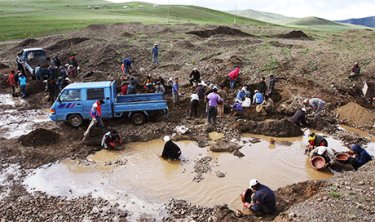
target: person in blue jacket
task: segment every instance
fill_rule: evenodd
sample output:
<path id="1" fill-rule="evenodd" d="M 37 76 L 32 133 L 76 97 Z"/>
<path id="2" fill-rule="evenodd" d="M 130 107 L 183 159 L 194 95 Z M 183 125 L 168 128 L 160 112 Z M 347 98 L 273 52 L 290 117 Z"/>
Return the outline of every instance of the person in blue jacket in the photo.
<path id="1" fill-rule="evenodd" d="M 256 179 L 252 179 L 249 184 L 249 188 L 253 191 L 252 203 L 245 201 L 243 204 L 244 207 L 249 209 L 251 211 L 257 215 L 267 214 L 271 214 L 275 212 L 276 210 L 276 198 L 274 192 L 268 187 L 262 184 L 257 180 Z"/>
<path id="2" fill-rule="evenodd" d="M 261 93 L 257 90 L 255 90 L 255 95 L 253 97 L 253 104 L 259 105 L 263 103 L 264 99 L 264 97 L 262 93 Z"/>
<path id="3" fill-rule="evenodd" d="M 354 152 L 355 156 L 350 159 L 350 162 L 354 169 L 355 170 L 362 166 L 368 162 L 372 160 L 372 158 L 367 151 L 357 144 L 353 144 L 350 149 Z"/>
<path id="4" fill-rule="evenodd" d="M 236 101 L 238 101 L 242 103 L 245 99 L 246 97 L 246 87 L 242 87 L 241 90 L 239 90 L 236 96 Z"/>
<path id="5" fill-rule="evenodd" d="M 158 44 L 155 43 L 153 48 L 152 51 L 152 63 L 155 64 L 159 65 L 158 59 L 159 51 Z"/>
<path id="6" fill-rule="evenodd" d="M 131 70 L 132 67 L 131 66 L 133 61 L 129 58 L 128 57 L 124 59 L 123 58 L 124 70 L 125 74 L 128 74 Z"/>

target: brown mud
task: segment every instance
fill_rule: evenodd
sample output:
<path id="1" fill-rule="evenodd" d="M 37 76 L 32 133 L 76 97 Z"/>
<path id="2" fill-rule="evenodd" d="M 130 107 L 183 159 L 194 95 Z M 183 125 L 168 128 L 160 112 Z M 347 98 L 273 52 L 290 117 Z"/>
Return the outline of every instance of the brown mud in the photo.
<path id="1" fill-rule="evenodd" d="M 144 25 L 138 23 L 110 25 L 90 25 L 85 29 L 63 34 L 31 39 L 0 45 L 1 73 L 6 73 L 15 68 L 14 57 L 23 47 L 42 47 L 47 49 L 48 56 L 52 57 L 58 55 L 64 64 L 68 62 L 69 55 L 75 53 L 81 69 L 78 75 L 73 81 L 98 81 L 119 79 L 120 73 L 120 60 L 128 55 L 134 59 L 134 74 L 142 83 L 148 73 L 155 78 L 160 76 L 166 79 L 170 77 L 179 77 L 181 81 L 181 92 L 187 93 L 181 99 L 180 107 L 173 107 L 171 95 L 166 95 L 171 110 L 168 118 L 156 116 L 143 126 L 133 126 L 128 119 L 105 120 L 106 127 L 118 129 L 125 144 L 132 142 L 147 141 L 175 133 L 175 126 L 184 125 L 190 129 L 189 133 L 174 138 L 195 140 L 202 149 L 211 149 L 247 155 L 247 150 L 237 149 L 231 146 L 231 139 L 240 139 L 241 133 L 246 132 L 275 136 L 287 137 L 304 135 L 302 130 L 287 121 L 302 104 L 303 99 L 309 97 L 319 97 L 327 102 L 326 111 L 321 121 L 314 122 L 308 117 L 312 124 L 312 128 L 333 134 L 337 138 L 344 141 L 346 147 L 354 142 L 366 145 L 375 133 L 374 123 L 352 122 L 333 115 L 333 111 L 350 102 L 358 104 L 369 113 L 374 113 L 374 107 L 367 104 L 360 94 L 363 80 L 374 79 L 375 65 L 373 60 L 375 48 L 373 33 L 363 30 L 329 34 L 323 38 L 317 38 L 312 41 L 299 41 L 313 37 L 315 33 L 291 32 L 283 37 L 275 35 L 281 30 L 270 28 L 240 26 L 235 28 L 189 25 L 166 26 L 162 25 Z M 228 90 L 228 105 L 232 103 L 239 87 L 245 84 L 251 85 L 255 90 L 260 77 L 274 74 L 277 78 L 275 104 L 275 112 L 265 116 L 260 115 L 250 109 L 245 111 L 245 115 L 239 117 L 227 116 L 218 120 L 216 126 L 205 125 L 205 119 L 190 120 L 186 119 L 191 89 L 188 83 L 188 76 L 194 67 L 198 67 L 203 80 L 218 83 L 225 83 L 226 74 L 239 64 L 242 69 L 236 90 Z M 75 159 L 84 159 L 99 147 L 103 131 L 95 128 L 87 141 L 81 141 L 88 122 L 78 129 L 74 129 L 64 124 L 48 122 L 39 125 L 50 133 L 59 137 L 51 146 L 47 146 L 48 142 L 43 138 L 36 141 L 34 147 L 24 146 L 15 139 L 1 139 L 0 158 L 1 165 L 0 170 L 5 169 L 11 164 L 19 164 L 22 169 L 33 169 L 50 163 L 68 158 Z M 57 220 L 81 220 L 83 216 L 93 220 L 104 215 L 111 218 L 105 207 L 99 207 L 99 213 L 93 209 L 96 198 L 87 197 L 72 201 L 39 193 L 37 198 L 14 185 L 14 192 L 9 198 L 0 200 L 1 216 L 9 220 L 22 220 L 26 218 L 41 219 L 41 215 L 58 215 Z M 310 219 L 304 212 L 305 200 L 317 192 L 313 199 L 322 193 L 321 187 L 331 187 L 323 182 L 307 182 L 284 187 L 286 192 L 278 191 L 279 203 L 282 213 L 276 219 L 281 221 L 297 214 L 293 220 L 317 219 L 320 215 L 313 213 Z M 225 207 L 202 208 L 184 201 L 171 201 L 169 205 L 170 213 L 165 219 L 171 221 L 178 219 L 193 219 L 197 221 L 256 221 L 269 219 L 254 217 L 235 219 L 232 211 Z M 49 109 L 50 104 L 45 101 L 44 84 L 30 79 L 28 85 L 28 103 L 16 109 L 20 111 L 31 108 Z M 364 74 L 354 81 L 348 81 L 347 77 L 353 61 L 359 61 Z M 336 125 L 341 122 L 365 130 L 371 137 L 339 130 Z M 155 42 L 159 43 L 161 51 L 160 66 L 151 65 L 150 50 Z M 200 164 L 197 171 L 211 173 L 210 168 L 216 163 L 203 156 L 196 159 Z M 346 199 L 325 198 L 323 193 L 321 199 L 324 204 L 340 206 Z M 209 141 L 209 132 L 219 132 L 225 136 L 220 141 Z M 347 215 L 346 219 L 359 220 L 370 209 L 360 215 Z M 4 77 L 0 91 L 9 93 Z M 355 174 L 345 173 L 341 177 L 357 179 Z M 64 211 L 57 211 L 50 206 L 61 205 Z M 206 180 L 207 173 L 201 175 L 197 174 L 197 179 Z M 220 169 L 226 178 L 231 176 L 224 169 Z M 364 175 L 373 168 L 366 167 L 361 175 Z M 28 145 L 33 140 L 23 139 L 23 144 Z M 38 208 L 29 209 L 35 200 Z M 274 149 L 274 145 L 266 144 L 270 149 Z M 122 218 L 126 217 L 126 213 L 119 213 Z M 357 44 L 364 44 L 367 50 L 362 50 L 363 46 Z M 139 72 L 140 68 L 145 69 L 144 73 Z M 10 210 L 6 207 L 13 202 Z M 296 195 L 291 195 L 291 191 L 296 191 Z M 293 204 L 296 210 L 290 211 Z M 145 220 L 153 218 L 145 216 Z M 86 214 L 82 211 L 95 213 Z M 283 142 L 276 140 L 276 144 Z M 24 208 L 26 213 L 22 214 Z"/>

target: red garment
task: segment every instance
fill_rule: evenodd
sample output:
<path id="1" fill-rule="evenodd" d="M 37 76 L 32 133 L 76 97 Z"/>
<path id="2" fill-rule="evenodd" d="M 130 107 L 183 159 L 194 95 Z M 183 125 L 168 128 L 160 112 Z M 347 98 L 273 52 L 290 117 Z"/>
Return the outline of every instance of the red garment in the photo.
<path id="1" fill-rule="evenodd" d="M 315 142 L 315 140 L 310 140 L 309 143 L 310 145 L 315 146 L 326 146 L 324 141 L 321 141 L 320 144 L 317 145 Z"/>
<path id="2" fill-rule="evenodd" d="M 15 74 L 14 73 L 10 73 L 8 79 L 8 81 L 7 81 L 10 86 L 15 86 L 16 85 Z"/>
<path id="3" fill-rule="evenodd" d="M 122 73 L 125 73 L 125 67 L 123 63 L 121 66 Z"/>
<path id="4" fill-rule="evenodd" d="M 237 68 L 229 73 L 228 76 L 230 79 L 231 80 L 236 80 L 239 74 L 240 69 L 238 66 Z"/>
<path id="5" fill-rule="evenodd" d="M 121 88 L 121 95 L 126 95 L 127 94 L 128 84 L 124 84 Z"/>

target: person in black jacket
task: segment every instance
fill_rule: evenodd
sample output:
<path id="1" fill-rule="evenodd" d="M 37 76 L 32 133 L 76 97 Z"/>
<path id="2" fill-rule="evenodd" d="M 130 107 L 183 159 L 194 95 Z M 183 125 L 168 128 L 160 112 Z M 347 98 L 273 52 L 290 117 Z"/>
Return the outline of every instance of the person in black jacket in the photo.
<path id="1" fill-rule="evenodd" d="M 170 137 L 165 135 L 164 140 L 165 143 L 163 151 L 161 156 L 165 159 L 169 159 L 174 160 L 179 158 L 181 154 L 181 150 L 180 149 L 176 144 L 172 142 Z"/>
<path id="2" fill-rule="evenodd" d="M 290 120 L 298 126 L 302 126 L 304 127 L 308 126 L 307 122 L 306 121 L 305 114 L 306 116 L 306 108 L 301 108 L 300 110 L 299 108 Z"/>
<path id="3" fill-rule="evenodd" d="M 194 81 L 197 85 L 200 81 L 200 73 L 197 68 L 194 68 L 190 75 L 190 80 L 189 78 L 190 85 L 194 85 L 193 84 Z"/>

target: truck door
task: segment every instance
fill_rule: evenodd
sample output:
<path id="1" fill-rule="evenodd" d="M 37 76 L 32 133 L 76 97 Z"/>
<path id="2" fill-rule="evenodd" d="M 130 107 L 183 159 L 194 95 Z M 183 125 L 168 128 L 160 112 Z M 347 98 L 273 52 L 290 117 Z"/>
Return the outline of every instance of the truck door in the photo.
<path id="1" fill-rule="evenodd" d="M 83 106 L 81 93 L 81 89 L 66 89 L 61 92 L 59 99 L 59 104 L 56 109 L 56 113 L 57 119 L 62 120 L 66 120 L 67 116 L 70 114 L 81 114 L 83 111 Z"/>
<path id="2" fill-rule="evenodd" d="M 110 89 L 108 88 L 90 88 L 86 90 L 87 94 L 86 93 L 87 98 L 85 102 L 85 114 L 87 113 L 89 114 L 93 104 L 98 100 L 102 98 L 105 103 L 101 106 L 102 114 L 102 118 L 108 118 L 112 117 L 111 106 L 111 101 L 106 99 L 109 92 L 105 92 Z"/>

